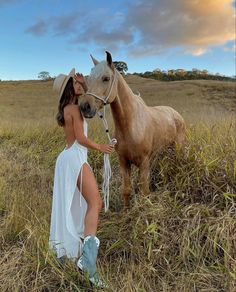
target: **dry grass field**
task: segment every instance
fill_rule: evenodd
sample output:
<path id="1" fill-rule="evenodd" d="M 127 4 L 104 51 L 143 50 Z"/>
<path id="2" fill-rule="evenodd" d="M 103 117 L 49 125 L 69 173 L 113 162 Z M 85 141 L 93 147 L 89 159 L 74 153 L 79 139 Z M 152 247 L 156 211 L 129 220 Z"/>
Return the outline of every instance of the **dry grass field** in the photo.
<path id="1" fill-rule="evenodd" d="M 209 81 L 187 81 L 161 82 L 130 75 L 125 78 L 134 91 L 139 91 L 148 105 L 170 105 L 179 111 L 187 122 L 187 142 L 185 153 L 164 151 L 152 161 L 151 182 L 152 193 L 147 197 L 141 197 L 136 187 L 137 172 L 135 168 L 132 180 L 135 191 L 132 198 L 132 207 L 128 210 L 124 210 L 119 195 L 121 182 L 116 152 L 111 155 L 113 176 L 110 188 L 111 193 L 110 208 L 107 213 L 102 212 L 98 232 L 101 243 L 98 260 L 99 271 L 110 286 L 109 291 L 187 291 L 236 291 L 236 163 L 235 126 L 236 98 L 235 85 L 231 82 Z M 57 107 L 57 97 L 52 91 L 52 82 L 30 81 L 1 81 L 0 86 L 0 111 L 1 115 L 0 138 L 0 291 L 96 291 L 76 270 L 73 263 L 67 259 L 63 266 L 48 249 L 48 241 L 52 196 L 53 174 L 56 157 L 65 146 L 63 131 L 56 125 L 55 118 Z M 89 134 L 91 138 L 102 143 L 107 140 L 101 122 L 96 119 L 89 121 Z M 89 159 L 100 186 L 102 178 L 103 157 L 99 152 L 89 151 Z M 110 117 L 111 129 L 113 125 Z"/>

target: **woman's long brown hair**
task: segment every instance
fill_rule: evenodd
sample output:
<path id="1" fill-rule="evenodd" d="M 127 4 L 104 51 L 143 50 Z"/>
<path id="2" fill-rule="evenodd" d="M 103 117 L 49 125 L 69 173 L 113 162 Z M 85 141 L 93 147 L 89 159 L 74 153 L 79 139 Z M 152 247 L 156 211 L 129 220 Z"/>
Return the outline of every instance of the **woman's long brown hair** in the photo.
<path id="1" fill-rule="evenodd" d="M 75 93 L 73 85 L 73 80 L 71 77 L 68 81 L 66 86 L 60 99 L 58 107 L 58 112 L 56 116 L 56 119 L 59 126 L 63 126 L 65 125 L 64 114 L 64 107 L 68 104 L 74 99 L 75 95 Z M 75 104 L 78 104 L 78 100 L 76 100 Z"/>

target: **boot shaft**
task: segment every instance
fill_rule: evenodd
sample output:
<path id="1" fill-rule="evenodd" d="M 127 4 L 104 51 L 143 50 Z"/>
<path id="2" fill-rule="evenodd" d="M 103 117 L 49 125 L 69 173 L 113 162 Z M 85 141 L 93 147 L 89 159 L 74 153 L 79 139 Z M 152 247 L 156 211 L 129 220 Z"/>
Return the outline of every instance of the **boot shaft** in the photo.
<path id="1" fill-rule="evenodd" d="M 89 235 L 84 238 L 84 242 L 83 247 L 82 254 L 77 263 L 77 266 L 83 270 L 83 271 L 88 272 L 90 277 L 92 277 L 96 272 L 96 265 L 98 250 L 100 243 L 99 239 L 95 236 L 93 235 Z"/>

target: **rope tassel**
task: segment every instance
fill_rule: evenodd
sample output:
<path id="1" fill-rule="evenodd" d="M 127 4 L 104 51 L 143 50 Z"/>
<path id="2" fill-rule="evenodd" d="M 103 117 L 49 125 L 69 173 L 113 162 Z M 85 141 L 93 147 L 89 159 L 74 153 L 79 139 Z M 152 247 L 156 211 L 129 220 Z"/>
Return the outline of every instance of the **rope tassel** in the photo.
<path id="1" fill-rule="evenodd" d="M 109 154 L 104 154 L 104 161 L 103 176 L 103 180 L 102 189 L 104 196 L 104 203 L 105 211 L 106 213 L 109 207 L 109 184 L 111 176 L 111 169 L 109 157 Z"/>
<path id="2" fill-rule="evenodd" d="M 103 178 L 102 188 L 104 203 L 105 211 L 106 213 L 109 208 L 109 199 L 110 195 L 109 191 L 109 187 L 111 175 L 112 175 L 110 161 L 109 156 L 110 155 L 105 153 L 104 156 L 103 176 Z M 102 119 L 105 130 L 108 137 L 109 141 L 110 144 L 114 145 L 118 142 L 117 141 L 114 137 L 112 140 L 109 134 L 108 124 L 105 115 L 105 106 L 103 115 L 100 113 L 98 113 L 99 117 Z"/>
<path id="3" fill-rule="evenodd" d="M 111 175 L 112 175 L 110 162 L 109 158 L 109 154 L 104 154 L 104 161 L 103 176 L 103 180 L 102 189 L 104 196 L 105 213 L 107 211 L 109 207 L 109 186 Z M 117 141 L 114 137 L 110 142 L 110 144 L 114 145 L 118 142 Z"/>

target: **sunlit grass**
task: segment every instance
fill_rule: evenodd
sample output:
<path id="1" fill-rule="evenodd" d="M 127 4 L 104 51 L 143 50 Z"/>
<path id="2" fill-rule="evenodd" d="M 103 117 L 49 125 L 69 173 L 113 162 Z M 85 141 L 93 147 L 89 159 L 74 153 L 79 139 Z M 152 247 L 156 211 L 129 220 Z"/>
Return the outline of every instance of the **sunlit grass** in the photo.
<path id="1" fill-rule="evenodd" d="M 102 212 L 97 236 L 101 239 L 98 261 L 99 271 L 110 285 L 109 291 L 234 291 L 236 287 L 236 207 L 236 165 L 235 122 L 228 114 L 222 119 L 212 119 L 204 111 L 204 120 L 197 122 L 190 112 L 185 117 L 188 121 L 186 146 L 184 151 L 164 150 L 152 160 L 150 182 L 152 193 L 147 197 L 142 197 L 136 185 L 138 172 L 135 168 L 132 177 L 133 190 L 130 209 L 124 210 L 120 196 L 121 184 L 118 161 L 116 153 L 111 154 L 111 161 L 113 177 L 110 187 L 110 210 L 106 213 Z M 63 266 L 48 248 L 48 241 L 51 210 L 53 177 L 56 157 L 65 147 L 63 130 L 47 119 L 48 113 L 40 107 L 36 113 L 31 103 L 34 119 L 39 113 L 46 118 L 42 121 L 18 117 L 16 112 L 12 119 L 6 117 L 0 128 L 0 268 L 0 283 L 1 291 L 93 291 L 86 279 L 80 275 L 71 261 L 66 259 Z M 89 151 L 89 160 L 101 188 L 103 155 L 95 151 Z M 106 135 L 97 117 L 89 123 L 89 136 L 98 142 L 106 142 Z M 182 103 L 183 111 L 185 103 L 183 98 Z"/>
<path id="2" fill-rule="evenodd" d="M 165 151 L 152 162 L 151 183 L 153 191 L 149 197 L 142 198 L 139 193 L 133 194 L 131 210 L 123 210 L 120 195 L 120 179 L 116 154 L 112 154 L 113 179 L 111 185 L 111 198 L 109 213 L 102 213 L 98 236 L 102 242 L 99 257 L 99 266 L 101 272 L 111 286 L 111 291 L 157 291 L 157 289 L 164 291 L 183 289 L 188 291 L 195 287 L 199 289 L 224 289 L 230 291 L 235 280 L 235 232 L 236 228 L 235 213 L 235 199 L 236 193 L 235 184 L 236 164 L 234 124 L 226 123 L 209 128 L 204 124 L 188 127 L 188 138 L 185 152 Z M 88 283 L 79 275 L 72 262 L 68 261 L 62 267 L 48 249 L 48 235 L 50 218 L 53 175 L 55 159 L 65 144 L 61 129 L 53 126 L 47 129 L 26 127 L 20 132 L 13 129 L 1 129 L 1 179 L 0 183 L 1 221 L 1 266 L 0 281 L 3 291 L 31 290 L 70 289 L 86 286 L 85 291 L 89 289 Z M 103 158 L 101 154 L 91 151 L 89 158 L 99 182 L 101 181 Z M 103 131 L 94 124 L 89 135 L 105 140 Z"/>

